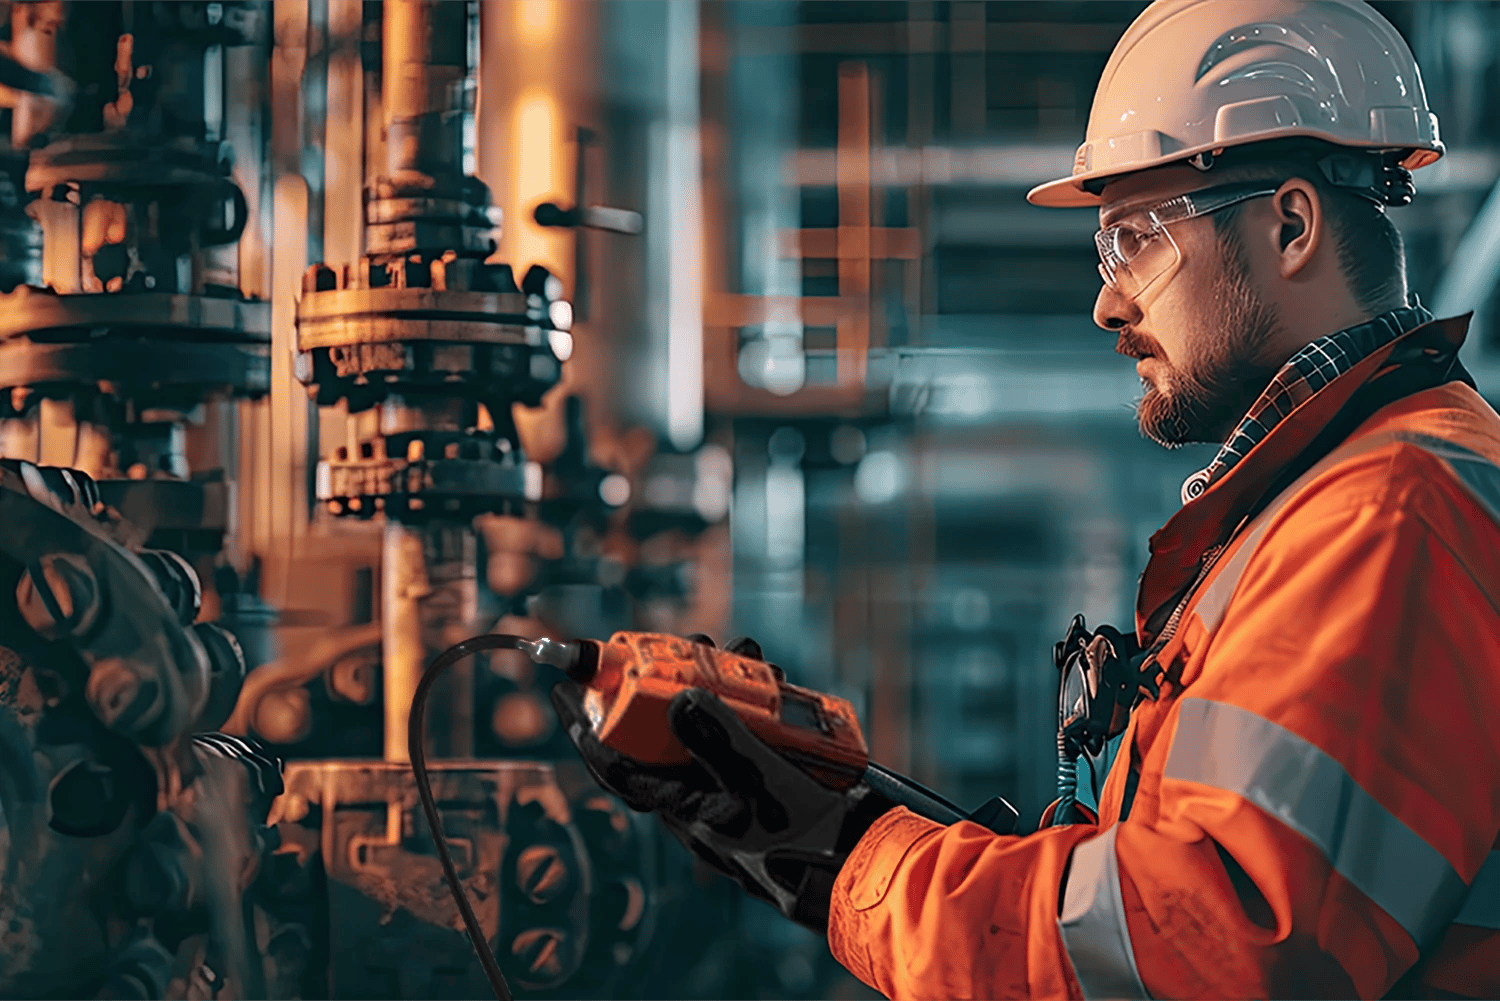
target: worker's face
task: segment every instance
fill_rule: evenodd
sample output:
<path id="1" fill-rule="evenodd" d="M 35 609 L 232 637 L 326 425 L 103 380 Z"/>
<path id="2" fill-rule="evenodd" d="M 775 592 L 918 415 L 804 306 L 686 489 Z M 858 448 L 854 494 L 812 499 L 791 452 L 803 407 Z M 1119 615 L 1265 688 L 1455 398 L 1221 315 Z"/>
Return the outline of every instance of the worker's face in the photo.
<path id="1" fill-rule="evenodd" d="M 1253 274 L 1237 252 L 1217 234 L 1212 218 L 1199 217 L 1172 224 L 1168 231 L 1179 252 L 1177 262 L 1134 299 L 1107 285 L 1101 289 L 1093 312 L 1097 325 L 1118 333 L 1117 352 L 1135 358 L 1145 394 L 1137 406 L 1141 432 L 1163 445 L 1224 441 L 1274 375 L 1278 366 L 1265 361 L 1266 348 L 1278 327 L 1275 312 L 1259 292 Z M 1208 185 L 1203 175 L 1190 166 L 1174 166 L 1123 178 L 1105 187 L 1100 212 L 1102 227 L 1162 201 Z"/>

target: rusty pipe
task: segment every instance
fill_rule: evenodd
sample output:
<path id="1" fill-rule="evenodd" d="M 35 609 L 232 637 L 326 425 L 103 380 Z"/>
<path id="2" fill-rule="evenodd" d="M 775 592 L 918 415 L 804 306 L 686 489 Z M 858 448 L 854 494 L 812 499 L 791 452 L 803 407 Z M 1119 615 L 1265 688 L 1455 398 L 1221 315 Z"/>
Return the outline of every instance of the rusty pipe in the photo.
<path id="1" fill-rule="evenodd" d="M 349 654 L 379 645 L 382 637 L 381 623 L 367 623 L 330 631 L 308 646 L 284 657 L 256 668 L 246 678 L 231 717 L 219 728 L 223 732 L 238 736 L 247 735 L 253 723 L 255 710 L 263 697 L 271 692 L 302 684 L 313 678 Z"/>
<path id="2" fill-rule="evenodd" d="M 468 4 L 439 0 L 385 0 L 383 20 L 383 69 L 382 96 L 386 143 L 386 177 L 398 184 L 419 175 L 434 179 L 458 179 L 462 174 L 462 127 L 466 101 L 468 17 Z"/>

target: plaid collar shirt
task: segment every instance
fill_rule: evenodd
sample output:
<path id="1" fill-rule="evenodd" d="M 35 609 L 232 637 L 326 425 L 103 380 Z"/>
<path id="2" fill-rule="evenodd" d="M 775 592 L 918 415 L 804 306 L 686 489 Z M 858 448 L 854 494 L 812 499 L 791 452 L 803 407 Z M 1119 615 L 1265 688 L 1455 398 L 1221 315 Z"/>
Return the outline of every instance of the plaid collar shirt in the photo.
<path id="1" fill-rule="evenodd" d="M 1296 353 L 1279 371 L 1208 466 L 1189 477 L 1182 486 L 1181 497 L 1184 505 L 1196 499 L 1231 469 L 1297 407 L 1371 353 L 1418 326 L 1431 321 L 1434 317 L 1413 296 L 1412 305 L 1385 313 L 1367 322 L 1315 340 Z"/>

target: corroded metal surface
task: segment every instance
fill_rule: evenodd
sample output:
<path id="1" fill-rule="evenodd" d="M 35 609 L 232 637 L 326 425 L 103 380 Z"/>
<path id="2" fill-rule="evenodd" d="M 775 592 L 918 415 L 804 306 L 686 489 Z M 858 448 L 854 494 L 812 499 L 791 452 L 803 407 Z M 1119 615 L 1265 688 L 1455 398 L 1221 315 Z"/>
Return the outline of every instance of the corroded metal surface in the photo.
<path id="1" fill-rule="evenodd" d="M 193 620 L 200 590 L 190 566 L 171 554 L 127 550 L 124 533 L 107 516 L 91 481 L 81 473 L 8 462 L 0 470 L 0 582 L 0 615 L 8 645 L 0 651 L 0 993 L 4 997 L 166 997 L 177 970 L 222 989 L 203 996 L 265 997 L 267 937 L 292 927 L 265 908 L 275 897 L 256 890 L 280 841 L 265 824 L 272 803 L 282 791 L 279 762 L 253 742 L 216 734 L 195 734 L 210 703 L 233 702 L 233 691 L 215 692 L 215 678 L 243 675 L 243 662 L 231 638 Z"/>
<path id="2" fill-rule="evenodd" d="M 328 879 L 333 997 L 481 997 L 486 988 L 434 850 L 409 768 L 399 763 L 372 761 L 312 761 L 289 763 L 282 824 L 287 841 L 317 848 Z M 513 984 L 528 991 L 559 987 L 578 970 L 588 948 L 594 868 L 569 803 L 550 766 L 534 763 L 449 760 L 432 763 L 432 779 L 450 849 L 488 941 Z"/>

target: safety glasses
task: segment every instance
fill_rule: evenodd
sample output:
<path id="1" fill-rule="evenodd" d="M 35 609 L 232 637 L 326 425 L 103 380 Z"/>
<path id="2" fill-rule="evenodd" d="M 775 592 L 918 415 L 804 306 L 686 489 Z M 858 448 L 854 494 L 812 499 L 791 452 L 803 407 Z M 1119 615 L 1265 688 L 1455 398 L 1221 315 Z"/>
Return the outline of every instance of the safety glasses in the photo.
<path id="1" fill-rule="evenodd" d="M 1255 198 L 1273 195 L 1280 187 L 1280 182 L 1257 181 L 1223 185 L 1196 191 L 1133 210 L 1124 217 L 1096 233 L 1095 240 L 1100 259 L 1099 273 L 1106 284 L 1130 300 L 1136 299 L 1160 279 L 1173 271 L 1181 258 L 1181 251 L 1165 227 L 1196 217 L 1208 215 Z"/>

